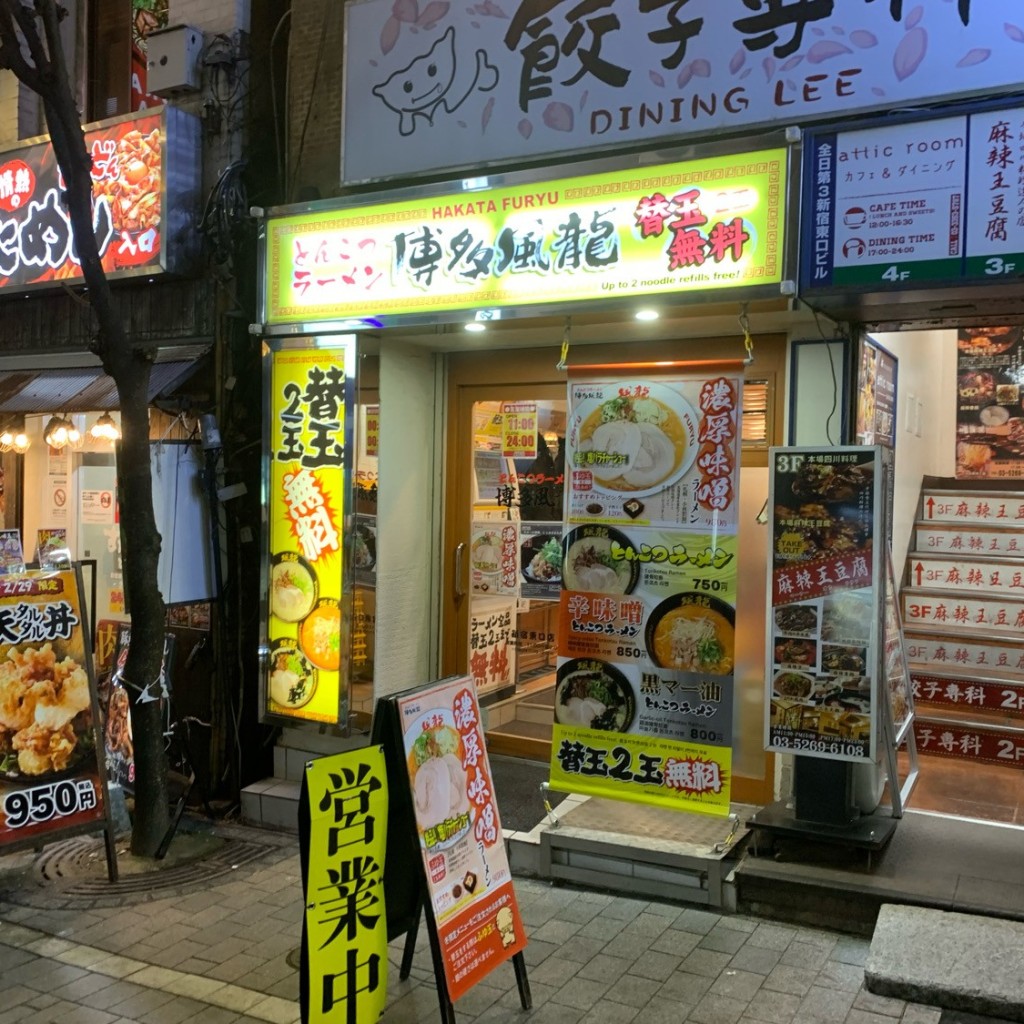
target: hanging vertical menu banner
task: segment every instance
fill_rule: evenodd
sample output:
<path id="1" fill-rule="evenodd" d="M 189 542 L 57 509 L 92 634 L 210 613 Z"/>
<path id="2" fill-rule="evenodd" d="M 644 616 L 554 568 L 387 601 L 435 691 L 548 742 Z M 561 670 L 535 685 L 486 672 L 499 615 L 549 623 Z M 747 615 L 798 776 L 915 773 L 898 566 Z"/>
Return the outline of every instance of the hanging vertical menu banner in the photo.
<path id="1" fill-rule="evenodd" d="M 881 535 L 875 536 L 875 525 L 882 522 L 881 447 L 850 446 L 823 449 L 789 448 L 771 450 L 769 502 L 772 551 L 767 654 L 766 749 L 854 761 L 874 760 L 877 739 L 878 643 Z"/>
<path id="2" fill-rule="evenodd" d="M 563 546 L 558 662 L 551 770 L 551 787 L 720 815 L 728 814 L 730 788 L 737 559 L 736 535 L 742 376 L 737 372 L 690 374 L 683 372 L 655 379 L 570 379 L 567 449 L 568 527 Z"/>

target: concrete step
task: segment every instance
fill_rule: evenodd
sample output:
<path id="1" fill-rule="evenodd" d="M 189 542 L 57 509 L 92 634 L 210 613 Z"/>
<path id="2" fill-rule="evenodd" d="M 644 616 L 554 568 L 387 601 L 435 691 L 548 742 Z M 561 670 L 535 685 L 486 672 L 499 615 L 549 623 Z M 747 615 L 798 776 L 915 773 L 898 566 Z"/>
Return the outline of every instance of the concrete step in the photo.
<path id="1" fill-rule="evenodd" d="M 872 993 L 954 1010 L 1003 1018 L 1024 1023 L 1024 923 L 919 907 L 885 904 L 880 909 L 865 969 L 865 985 Z"/>

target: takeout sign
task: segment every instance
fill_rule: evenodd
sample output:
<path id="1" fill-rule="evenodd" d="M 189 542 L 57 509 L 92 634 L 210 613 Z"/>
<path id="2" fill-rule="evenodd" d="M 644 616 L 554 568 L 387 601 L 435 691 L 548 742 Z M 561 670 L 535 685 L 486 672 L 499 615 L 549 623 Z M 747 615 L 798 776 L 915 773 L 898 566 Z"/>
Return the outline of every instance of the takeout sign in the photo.
<path id="1" fill-rule="evenodd" d="M 162 113 L 144 115 L 87 131 L 84 138 L 91 157 L 93 229 L 104 269 L 109 276 L 143 267 L 160 268 L 163 210 L 165 132 Z M 65 184 L 48 139 L 0 156 L 0 288 L 8 290 L 35 284 L 81 278 L 82 272 L 71 229 L 70 216 L 63 196 Z"/>

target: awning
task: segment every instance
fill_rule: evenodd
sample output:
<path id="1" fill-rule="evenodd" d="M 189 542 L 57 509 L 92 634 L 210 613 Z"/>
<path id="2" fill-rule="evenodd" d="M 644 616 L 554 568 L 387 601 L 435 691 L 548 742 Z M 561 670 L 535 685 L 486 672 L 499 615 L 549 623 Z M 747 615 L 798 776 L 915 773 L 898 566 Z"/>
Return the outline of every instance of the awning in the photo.
<path id="1" fill-rule="evenodd" d="M 113 379 L 107 376 L 99 364 L 49 368 L 28 368 L 9 365 L 15 360 L 0 360 L 0 414 L 34 414 L 117 410 L 119 403 Z M 202 357 L 209 349 L 208 345 L 195 346 L 177 346 L 158 351 L 152 368 L 148 396 L 150 402 L 168 395 L 181 385 L 197 368 Z"/>

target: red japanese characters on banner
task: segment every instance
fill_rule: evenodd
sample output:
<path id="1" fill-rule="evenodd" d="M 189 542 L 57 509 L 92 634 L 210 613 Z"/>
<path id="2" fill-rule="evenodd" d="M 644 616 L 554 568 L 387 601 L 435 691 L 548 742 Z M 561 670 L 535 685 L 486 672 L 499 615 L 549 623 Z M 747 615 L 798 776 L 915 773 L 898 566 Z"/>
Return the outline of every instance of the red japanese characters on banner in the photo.
<path id="1" fill-rule="evenodd" d="M 706 510 L 721 511 L 729 508 L 734 501 L 733 480 L 735 473 L 735 458 L 736 420 L 738 399 L 735 385 L 728 378 L 720 377 L 702 384 L 698 401 L 699 408 L 703 415 L 698 432 L 698 440 L 701 446 L 696 462 L 702 476 L 695 490 L 698 502 Z"/>
<path id="2" fill-rule="evenodd" d="M 1024 738 L 1021 733 L 948 723 L 937 723 L 916 721 L 914 729 L 918 753 L 962 760 L 975 760 L 1024 770 Z"/>
<path id="3" fill-rule="evenodd" d="M 914 673 L 911 678 L 915 701 L 934 705 L 991 710 L 997 710 L 1005 714 L 1024 717 L 1024 685 L 1009 682 L 947 678 Z"/>

